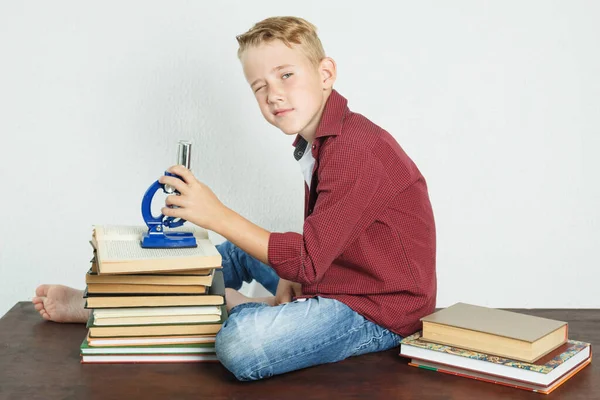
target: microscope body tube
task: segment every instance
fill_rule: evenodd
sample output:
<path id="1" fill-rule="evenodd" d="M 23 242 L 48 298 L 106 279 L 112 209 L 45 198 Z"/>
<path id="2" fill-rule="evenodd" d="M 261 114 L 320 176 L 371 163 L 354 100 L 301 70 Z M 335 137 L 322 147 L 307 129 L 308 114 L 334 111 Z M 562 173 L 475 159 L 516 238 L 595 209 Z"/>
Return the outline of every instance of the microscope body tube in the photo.
<path id="1" fill-rule="evenodd" d="M 184 166 L 188 169 L 191 169 L 191 150 L 192 142 L 185 140 L 180 140 L 178 144 L 177 160 L 175 164 Z M 164 188 L 165 193 L 172 194 L 176 192 L 176 189 L 170 185 L 166 184 Z"/>

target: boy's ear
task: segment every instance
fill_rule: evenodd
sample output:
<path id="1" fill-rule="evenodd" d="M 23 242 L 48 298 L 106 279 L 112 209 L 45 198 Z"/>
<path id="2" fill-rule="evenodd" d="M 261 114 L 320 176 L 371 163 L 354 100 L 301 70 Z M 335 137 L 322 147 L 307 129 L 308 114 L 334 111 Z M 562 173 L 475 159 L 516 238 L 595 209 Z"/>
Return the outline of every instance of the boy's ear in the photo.
<path id="1" fill-rule="evenodd" d="M 337 76 L 336 64 L 334 60 L 330 57 L 326 57 L 319 63 L 319 71 L 321 76 L 322 82 L 322 86 L 323 90 L 331 89 L 332 88 Z"/>

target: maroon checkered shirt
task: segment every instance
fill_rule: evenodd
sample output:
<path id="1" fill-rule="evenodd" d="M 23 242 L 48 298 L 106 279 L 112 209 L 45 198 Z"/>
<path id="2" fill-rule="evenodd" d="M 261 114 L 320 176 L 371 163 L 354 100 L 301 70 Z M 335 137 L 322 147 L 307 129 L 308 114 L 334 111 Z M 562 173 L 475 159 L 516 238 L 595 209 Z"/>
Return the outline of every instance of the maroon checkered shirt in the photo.
<path id="1" fill-rule="evenodd" d="M 281 278 L 301 283 L 304 297 L 320 296 L 339 300 L 366 318 L 405 337 L 421 328 L 420 318 L 434 311 L 436 300 L 436 239 L 434 218 L 424 178 L 416 166 L 390 134 L 361 115 L 350 111 L 347 106 L 347 100 L 334 90 L 328 99 L 311 149 L 315 162 L 310 188 L 305 185 L 305 217 L 302 234 L 292 232 L 282 233 L 271 232 L 268 247 L 268 261 Z M 306 142 L 299 134 L 294 142 L 297 154 Z"/>

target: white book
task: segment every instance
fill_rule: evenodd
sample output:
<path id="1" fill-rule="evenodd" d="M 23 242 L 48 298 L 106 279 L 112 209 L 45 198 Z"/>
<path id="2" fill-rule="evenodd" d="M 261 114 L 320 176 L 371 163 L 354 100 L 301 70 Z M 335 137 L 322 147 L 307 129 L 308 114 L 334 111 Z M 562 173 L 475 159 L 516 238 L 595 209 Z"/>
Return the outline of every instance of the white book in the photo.
<path id="1" fill-rule="evenodd" d="M 159 354 L 164 355 L 187 354 L 215 354 L 215 349 L 214 342 L 210 343 L 199 343 L 172 345 L 135 346 L 113 346 L 93 347 L 89 345 L 85 338 L 80 347 L 80 351 L 81 355 L 90 355 L 94 354 L 101 355 L 114 355 Z"/>
<path id="2" fill-rule="evenodd" d="M 179 307 L 159 307 L 137 308 L 117 308 L 95 309 L 93 310 L 94 318 L 96 319 L 121 317 L 160 316 L 183 315 L 206 315 L 208 314 L 221 315 L 221 307 L 217 306 L 183 306 Z"/>
<path id="3" fill-rule="evenodd" d="M 139 346 L 141 347 L 103 347 L 82 349 L 81 353 L 85 355 L 101 354 L 102 355 L 115 355 L 126 354 L 130 355 L 135 354 L 182 354 L 215 353 L 215 347 L 178 347 L 158 347 L 152 348 Z"/>
<path id="4" fill-rule="evenodd" d="M 82 363 L 162 363 L 187 362 L 218 361 L 216 355 L 212 354 L 183 354 L 179 355 L 82 355 Z"/>
<path id="5" fill-rule="evenodd" d="M 94 326 L 113 326 L 146 325 L 156 325 L 179 324 L 192 324 L 216 322 L 221 322 L 221 315 L 206 314 L 208 315 L 180 315 L 158 316 L 117 317 L 113 317 L 94 319 Z"/>
<path id="6" fill-rule="evenodd" d="M 200 343 L 215 343 L 215 335 L 205 335 L 203 336 L 168 336 L 146 337 L 133 337 L 129 338 L 125 337 L 107 338 L 89 338 L 89 346 L 101 347 L 112 346 L 145 346 L 168 345 L 182 345 Z"/>

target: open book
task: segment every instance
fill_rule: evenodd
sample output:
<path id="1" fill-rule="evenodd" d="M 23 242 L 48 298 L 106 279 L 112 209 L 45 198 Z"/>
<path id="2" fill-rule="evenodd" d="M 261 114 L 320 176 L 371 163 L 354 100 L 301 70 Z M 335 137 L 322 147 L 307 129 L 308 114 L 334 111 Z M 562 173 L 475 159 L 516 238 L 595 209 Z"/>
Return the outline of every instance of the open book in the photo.
<path id="1" fill-rule="evenodd" d="M 169 231 L 193 232 L 198 246 L 194 248 L 177 248 L 159 249 L 141 248 L 141 238 L 147 231 L 147 226 L 141 226 L 95 225 L 91 243 L 96 248 L 99 274 L 135 273 L 161 271 L 176 271 L 193 270 L 203 268 L 217 268 L 221 266 L 222 259 L 219 253 L 208 237 L 208 233 L 205 229 L 189 224 L 191 226 L 182 226 Z"/>

